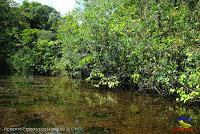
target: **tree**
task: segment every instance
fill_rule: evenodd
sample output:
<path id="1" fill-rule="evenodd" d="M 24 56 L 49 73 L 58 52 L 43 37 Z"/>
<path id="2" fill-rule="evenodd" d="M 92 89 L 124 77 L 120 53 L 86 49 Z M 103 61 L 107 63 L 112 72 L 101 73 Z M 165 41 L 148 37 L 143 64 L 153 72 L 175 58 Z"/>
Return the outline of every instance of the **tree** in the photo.
<path id="1" fill-rule="evenodd" d="M 19 14 L 16 3 L 11 0 L 1 0 L 0 3 L 0 13 L 1 11 L 0 20 L 0 56 L 0 73 L 4 73 L 8 71 L 9 69 L 9 67 L 7 61 L 8 57 L 12 52 L 14 44 L 16 41 L 15 34 L 17 30 L 17 26 L 19 23 Z"/>
<path id="2" fill-rule="evenodd" d="M 59 20 L 60 16 L 60 13 L 58 12 L 53 8 L 46 5 L 41 5 L 40 3 L 34 2 L 29 3 L 28 1 L 24 1 L 22 5 L 21 4 L 20 9 L 22 13 L 25 17 L 25 18 L 28 23 L 30 28 L 35 28 L 47 30 L 51 30 L 50 29 L 55 22 Z"/>
<path id="3" fill-rule="evenodd" d="M 188 1 L 150 0 L 123 0 L 113 0 L 109 1 L 105 0 L 85 0 L 81 6 L 81 9 L 65 17 L 66 21 L 60 25 L 58 32 L 58 38 L 63 46 L 63 57 L 60 63 L 66 63 L 65 67 L 67 67 L 75 76 L 85 74 L 88 80 L 97 80 L 95 86 L 107 86 L 110 88 L 120 87 L 136 89 L 140 88 L 142 90 L 148 92 L 158 92 L 159 94 L 168 95 L 171 93 L 177 94 L 179 100 L 185 102 L 193 100 L 198 100 L 200 97 L 200 87 L 199 83 L 200 79 L 199 46 L 199 24 L 198 19 L 199 4 L 193 5 Z M 195 9 L 191 9 L 192 5 Z"/>

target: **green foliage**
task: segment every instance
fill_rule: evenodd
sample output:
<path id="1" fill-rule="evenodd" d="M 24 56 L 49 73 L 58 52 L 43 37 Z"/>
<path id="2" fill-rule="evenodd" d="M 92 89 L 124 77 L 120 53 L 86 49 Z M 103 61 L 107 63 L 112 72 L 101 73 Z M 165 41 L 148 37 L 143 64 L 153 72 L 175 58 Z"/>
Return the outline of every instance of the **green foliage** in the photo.
<path id="1" fill-rule="evenodd" d="M 52 32 L 50 31 L 35 29 L 26 29 L 22 32 L 21 37 L 21 42 L 23 43 L 18 45 L 19 49 L 17 52 L 10 57 L 10 62 L 14 70 L 18 72 L 18 73 L 27 74 L 25 73 L 32 74 L 50 74 L 53 72 L 52 70 L 54 66 L 54 63 L 57 57 L 59 56 L 58 45 L 56 41 L 52 41 L 53 36 L 54 36 Z"/>
<path id="2" fill-rule="evenodd" d="M 21 35 L 22 39 L 21 41 L 23 44 L 24 45 L 34 44 L 37 43 L 38 39 L 40 42 L 40 40 L 44 40 L 49 41 L 53 39 L 54 37 L 54 36 L 51 31 L 42 30 L 36 29 L 25 29 L 22 33 Z"/>
<path id="3" fill-rule="evenodd" d="M 60 13 L 58 12 L 53 8 L 46 5 L 41 5 L 41 4 L 37 2 L 33 2 L 29 3 L 28 1 L 24 1 L 22 5 L 18 8 L 21 10 L 21 14 L 23 14 L 25 19 L 28 23 L 30 28 L 34 28 L 41 29 L 50 30 L 50 29 L 54 23 L 59 20 L 60 16 Z"/>
<path id="4" fill-rule="evenodd" d="M 67 72 L 74 77 L 85 78 L 89 81 L 95 80 L 95 86 L 106 86 L 110 88 L 126 88 L 139 89 L 152 92 L 155 91 L 163 95 L 176 94 L 177 100 L 185 102 L 196 101 L 200 100 L 200 49 L 199 45 L 200 43 L 199 2 L 195 1 L 174 1 L 164 0 L 160 1 L 150 0 L 146 1 L 122 0 L 83 0 L 85 1 L 78 1 L 82 4 L 76 10 L 61 18 L 58 12 L 54 9 L 36 2 L 30 3 L 26 1 L 19 8 L 10 6 L 8 1 L 1 4 L 2 10 L 6 10 L 8 14 L 2 15 L 1 34 L 4 39 L 8 37 L 14 53 L 11 52 L 5 59 L 9 59 L 11 65 L 14 71 L 21 73 L 40 74 L 63 74 Z M 22 13 L 22 17 L 12 18 L 11 15 L 15 15 L 18 12 Z M 20 23 L 16 26 L 12 26 L 16 20 Z M 2 48 L 8 48 L 6 43 Z M 5 57 L 5 55 L 0 54 L 1 57 Z M 9 50 L 5 49 L 4 54 Z M 4 26 L 9 27 L 4 30 Z M 5 24 L 13 24 L 10 26 Z"/>
<path id="5" fill-rule="evenodd" d="M 18 20 L 20 19 L 18 10 L 17 9 L 16 4 L 14 1 L 10 0 L 1 0 L 0 3 L 0 14 L 1 12 L 0 19 L 0 73 L 4 73 L 8 71 L 9 70 L 9 66 L 7 60 L 9 56 L 9 54 L 13 52 L 13 48 L 15 42 L 16 43 L 15 33 L 17 32 L 17 28 L 15 28 L 19 25 L 19 21 Z"/>
<path id="6" fill-rule="evenodd" d="M 138 74 L 132 74 L 131 77 L 133 81 L 133 83 L 137 84 L 138 83 L 140 79 L 140 75 Z"/>
<path id="7" fill-rule="evenodd" d="M 97 80 L 97 87 L 106 85 L 110 88 L 122 86 L 125 82 L 131 87 L 137 87 L 143 90 L 154 90 L 163 95 L 176 94 L 180 101 L 188 102 L 189 101 L 194 101 L 199 99 L 199 85 L 200 81 L 199 76 L 199 60 L 200 62 L 199 55 L 199 25 L 198 18 L 199 4 L 193 5 L 189 2 L 172 2 L 167 0 L 161 1 L 136 1 L 124 0 L 126 1 L 114 0 L 109 1 L 103 0 L 98 0 L 92 1 L 84 1 L 80 8 L 84 5 L 84 10 L 78 10 L 69 14 L 61 22 L 57 36 L 63 47 L 62 57 L 61 63 L 66 63 L 65 67 L 75 75 L 87 72 L 84 74 L 89 74 L 87 80 Z M 195 7 L 195 9 L 191 10 L 191 6 Z"/>
<path id="8" fill-rule="evenodd" d="M 12 55 L 10 58 L 11 65 L 13 66 L 13 69 L 22 74 L 30 73 L 33 72 L 33 71 L 31 67 L 33 66 L 33 53 L 30 52 L 33 52 L 29 49 L 31 48 L 25 47 L 23 49 L 18 51 L 17 54 Z"/>
<path id="9" fill-rule="evenodd" d="M 30 67 L 35 65 L 33 63 L 33 58 L 34 52 L 41 51 L 46 52 L 54 54 L 57 49 L 53 50 L 53 47 L 47 44 L 52 44 L 51 41 L 55 40 L 54 34 L 50 31 L 44 31 L 47 30 L 51 30 L 54 32 L 57 30 L 51 26 L 55 26 L 60 18 L 60 14 L 54 8 L 44 5 L 39 4 L 41 3 L 33 2 L 29 3 L 28 1 L 24 1 L 22 5 L 17 5 L 14 1 L 10 0 L 4 0 L 0 2 L 0 9 L 1 13 L 0 20 L 0 35 L 1 33 L 0 40 L 0 73 L 5 73 L 3 72 L 9 71 L 10 67 L 14 68 L 19 71 L 19 70 L 23 70 L 23 72 L 27 72 L 25 70 L 32 73 L 33 69 Z M 45 44 L 51 49 L 47 50 L 36 49 L 39 44 Z M 46 61 L 49 62 L 49 58 L 44 58 Z M 40 48 L 46 49 L 43 45 Z M 43 55 L 41 54 L 40 61 Z M 45 41 L 39 41 L 43 39 Z M 46 66 L 42 68 L 48 68 Z M 47 72 L 47 69 L 43 72 Z M 57 55 L 52 56 L 56 57 Z M 46 30 L 39 30 L 44 29 Z M 19 64 L 18 61 L 16 61 L 19 60 Z"/>

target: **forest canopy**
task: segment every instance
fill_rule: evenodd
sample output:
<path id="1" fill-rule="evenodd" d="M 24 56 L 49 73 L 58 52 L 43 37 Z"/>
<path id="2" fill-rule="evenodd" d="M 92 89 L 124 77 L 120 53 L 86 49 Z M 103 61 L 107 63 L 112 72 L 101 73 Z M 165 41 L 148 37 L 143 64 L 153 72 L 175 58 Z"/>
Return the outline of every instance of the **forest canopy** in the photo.
<path id="1" fill-rule="evenodd" d="M 176 97 L 176 101 L 191 102 L 200 100 L 200 8 L 200 2 L 197 0 L 111 0 L 89 0 L 79 1 L 80 5 L 72 11 L 61 17 L 60 13 L 53 8 L 36 2 L 32 2 L 24 1 L 22 5 L 18 5 L 10 0 L 2 0 L 0 4 L 1 17 L 0 18 L 1 23 L 0 30 L 1 35 L 0 40 L 0 73 L 39 75 L 69 75 L 73 78 L 81 78 L 92 82 L 95 87 L 107 87 L 113 89 L 126 89 L 141 90 L 145 92 L 155 92 L 162 95 L 171 95 Z"/>

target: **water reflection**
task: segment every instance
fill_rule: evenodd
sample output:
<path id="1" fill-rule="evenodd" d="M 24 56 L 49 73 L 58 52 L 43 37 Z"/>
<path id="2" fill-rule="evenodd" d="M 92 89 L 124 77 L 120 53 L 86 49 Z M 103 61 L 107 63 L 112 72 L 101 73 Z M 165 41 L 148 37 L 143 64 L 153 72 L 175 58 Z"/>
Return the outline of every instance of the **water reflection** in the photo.
<path id="1" fill-rule="evenodd" d="M 147 133 L 158 134 L 172 133 L 172 129 L 178 126 L 177 118 L 182 115 L 193 118 L 191 123 L 192 127 L 197 128 L 200 126 L 200 110 L 196 108 L 196 109 L 182 107 L 168 102 L 160 98 L 153 98 L 146 96 L 142 96 L 129 92 L 120 92 L 102 91 L 92 88 L 82 81 L 76 80 L 71 80 L 61 77 L 31 77 L 27 78 L 19 77 L 0 77 L 0 126 L 1 130 L 0 133 L 6 133 L 3 128 L 65 128 L 64 131 L 59 129 L 54 129 L 48 132 L 53 134 L 60 133 L 73 133 L 80 134 L 84 133 L 95 134 L 103 134 L 118 133 L 123 134 L 132 133 L 149 134 Z M 30 133 L 28 132 L 19 132 L 22 133 Z"/>

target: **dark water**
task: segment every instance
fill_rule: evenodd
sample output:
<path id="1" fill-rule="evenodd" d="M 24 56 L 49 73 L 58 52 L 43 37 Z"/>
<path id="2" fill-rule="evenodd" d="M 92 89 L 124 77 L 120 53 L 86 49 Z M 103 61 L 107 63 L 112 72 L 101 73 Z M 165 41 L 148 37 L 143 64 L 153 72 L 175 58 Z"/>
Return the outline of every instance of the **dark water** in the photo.
<path id="1" fill-rule="evenodd" d="M 192 121 L 188 122 L 192 125 L 192 128 L 199 129 L 200 123 L 200 111 L 198 107 L 190 108 L 181 106 L 175 103 L 162 98 L 138 95 L 132 92 L 123 91 L 115 92 L 104 90 L 98 90 L 89 86 L 82 81 L 74 80 L 70 80 L 66 78 L 56 77 L 31 77 L 27 78 L 17 77 L 4 77 L 0 76 L 0 133 L 4 133 L 21 134 L 26 133 L 62 134 L 74 133 L 77 134 L 134 134 L 172 134 L 172 129 L 179 127 L 177 119 L 180 116 L 192 117 Z"/>

